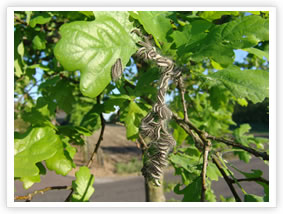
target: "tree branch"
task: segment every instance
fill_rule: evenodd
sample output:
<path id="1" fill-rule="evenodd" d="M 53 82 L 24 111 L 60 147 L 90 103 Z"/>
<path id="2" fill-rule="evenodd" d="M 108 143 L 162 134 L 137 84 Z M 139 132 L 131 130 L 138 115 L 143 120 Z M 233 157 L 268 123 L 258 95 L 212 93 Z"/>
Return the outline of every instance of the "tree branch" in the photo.
<path id="1" fill-rule="evenodd" d="M 220 137 L 216 137 L 211 135 L 206 132 L 199 129 L 190 122 L 189 120 L 187 121 L 182 120 L 179 116 L 174 113 L 173 114 L 173 118 L 186 132 L 190 134 L 190 129 L 194 130 L 200 137 L 203 141 L 205 141 L 209 139 L 224 143 L 235 148 L 239 148 L 252 154 L 257 157 L 261 157 L 264 160 L 269 160 L 269 155 L 265 152 L 261 152 L 254 149 L 250 147 L 245 146 L 234 141 L 230 139 L 225 139 Z"/>
<path id="2" fill-rule="evenodd" d="M 224 144 L 229 145 L 233 147 L 242 149 L 252 154 L 257 157 L 261 157 L 264 160 L 269 160 L 269 155 L 265 152 L 261 152 L 249 147 L 247 147 L 243 145 L 233 141 L 233 140 L 221 138 L 222 137 L 217 137 L 210 135 L 208 135 L 207 138 L 213 140 L 224 143 Z"/>
<path id="3" fill-rule="evenodd" d="M 94 160 L 96 154 L 103 139 L 103 136 L 105 128 L 105 120 L 102 113 L 100 113 L 101 125 L 101 129 L 99 137 L 94 150 L 92 154 L 90 159 L 87 164 L 87 167 L 90 168 Z M 100 94 L 97 98 L 97 102 L 99 105 L 100 101 Z"/>
<path id="4" fill-rule="evenodd" d="M 239 182 L 250 182 L 252 181 L 265 183 L 265 184 L 269 185 L 269 181 L 261 177 L 256 177 L 258 178 L 248 178 L 236 179 L 238 183 Z M 235 180 L 231 179 L 232 184 L 233 183 L 236 183 Z"/>
<path id="5" fill-rule="evenodd" d="M 214 164 L 215 164 L 222 175 L 224 179 L 229 187 L 234 197 L 237 202 L 241 202 L 241 200 L 235 189 L 233 185 L 233 180 L 230 178 L 228 176 L 225 172 L 222 166 L 219 161 L 215 155 L 212 155 L 212 159 Z"/>
<path id="6" fill-rule="evenodd" d="M 203 163 L 201 175 L 202 177 L 202 185 L 201 196 L 201 200 L 199 201 L 204 202 L 205 200 L 205 198 L 206 188 L 207 190 L 206 185 L 206 176 L 208 161 L 208 156 L 210 148 L 207 144 L 205 144 L 203 150 Z"/>
<path id="7" fill-rule="evenodd" d="M 96 154 L 103 139 L 103 137 L 105 126 L 105 120 L 102 113 L 100 113 L 101 124 L 101 128 L 100 135 L 97 142 L 94 150 L 89 161 L 88 162 L 86 166 L 89 168 L 90 168 L 94 160 Z M 73 193 L 73 188 L 72 190 L 68 196 L 65 201 L 66 202 L 70 201 L 71 197 L 71 196 Z M 99 95 L 96 98 L 97 100 L 98 105 L 100 102 L 100 96 L 102 95 Z"/>
<path id="8" fill-rule="evenodd" d="M 187 108 L 185 97 L 185 89 L 182 76 L 180 76 L 177 83 L 177 87 L 181 95 L 181 99 L 183 107 L 184 117 L 184 121 L 186 122 L 188 121 L 188 117 Z"/>
<path id="9" fill-rule="evenodd" d="M 47 187 L 43 189 L 39 190 L 37 190 L 24 196 L 15 196 L 14 200 L 26 200 L 26 202 L 30 202 L 35 195 L 41 193 L 39 194 L 43 194 L 48 191 L 53 190 L 68 190 L 72 189 L 72 186 L 50 186 L 52 187 Z"/>

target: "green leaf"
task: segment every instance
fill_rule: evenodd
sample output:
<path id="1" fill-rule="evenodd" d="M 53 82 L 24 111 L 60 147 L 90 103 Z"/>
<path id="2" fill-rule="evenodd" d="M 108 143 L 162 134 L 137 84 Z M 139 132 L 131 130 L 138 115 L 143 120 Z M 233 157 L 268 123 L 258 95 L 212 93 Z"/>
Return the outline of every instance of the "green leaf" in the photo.
<path id="1" fill-rule="evenodd" d="M 252 173 L 245 172 L 240 170 L 237 168 L 233 166 L 232 167 L 240 173 L 242 174 L 247 178 L 257 178 L 261 177 L 263 173 L 262 172 L 261 170 L 257 170 L 253 169 L 252 170 L 251 169 Z"/>
<path id="2" fill-rule="evenodd" d="M 17 77 L 20 77 L 24 72 L 24 70 L 25 64 L 23 60 L 24 52 L 24 45 L 22 41 L 22 33 L 17 27 L 14 33 L 14 72 Z"/>
<path id="3" fill-rule="evenodd" d="M 43 97 L 39 97 L 37 100 L 37 104 L 29 111 L 23 113 L 22 118 L 27 122 L 31 123 L 33 127 L 34 126 L 49 126 L 54 128 L 54 125 L 51 123 L 50 118 L 53 114 L 54 116 L 55 108 L 56 107 L 52 101 L 49 101 L 47 100 Z"/>
<path id="4" fill-rule="evenodd" d="M 268 19 L 264 19 L 259 16 L 256 16 L 253 15 L 249 16 L 245 16 L 235 20 L 236 21 L 229 22 L 226 24 L 221 33 L 222 39 L 227 41 L 229 46 L 230 46 L 236 49 L 253 47 L 254 46 L 258 44 L 258 42 L 263 41 L 268 41 L 269 39 L 269 21 Z"/>
<path id="5" fill-rule="evenodd" d="M 81 167 L 80 167 L 79 171 L 75 172 L 76 180 L 72 182 L 72 187 L 74 191 L 72 195 L 71 201 L 76 202 L 85 202 L 89 201 L 90 198 L 94 192 L 93 184 L 94 182 L 94 176 L 91 174 L 89 169 L 85 166 Z"/>
<path id="6" fill-rule="evenodd" d="M 36 163 L 51 158 L 56 152 L 56 147 L 59 142 L 60 144 L 60 138 L 56 135 L 54 130 L 49 127 L 41 127 L 35 128 L 30 129 L 27 133 L 23 134 L 15 134 L 14 155 L 14 177 L 30 177 L 35 176 L 39 174 L 39 169 L 36 165 Z"/>
<path id="7" fill-rule="evenodd" d="M 32 13 L 32 11 L 25 11 L 26 15 L 26 23 L 29 24 Z"/>
<path id="8" fill-rule="evenodd" d="M 256 195 L 250 194 L 245 194 L 244 199 L 245 202 L 264 202 L 263 197 L 261 197 Z"/>
<path id="9" fill-rule="evenodd" d="M 208 161 L 207 170 L 207 176 L 212 180 L 218 181 L 218 178 L 219 176 L 222 177 L 222 175 L 219 171 L 217 167 L 216 168 L 215 164 L 213 164 L 209 162 Z"/>
<path id="10" fill-rule="evenodd" d="M 252 127 L 248 124 L 242 124 L 241 126 L 233 131 L 233 134 L 237 142 L 242 144 L 246 146 L 248 146 L 248 138 L 253 136 L 251 135 L 244 135 L 244 134 L 249 132 L 251 128 Z"/>
<path id="11" fill-rule="evenodd" d="M 213 67 L 214 68 L 218 70 L 220 70 L 224 68 L 218 63 L 211 59 L 211 64 Z"/>
<path id="12" fill-rule="evenodd" d="M 71 141 L 79 145 L 83 145 L 84 143 L 83 135 L 84 136 L 91 136 L 93 131 L 81 126 L 67 125 L 62 125 L 57 127 L 58 129 L 58 133 L 63 136 L 68 137 L 70 140 Z"/>
<path id="13" fill-rule="evenodd" d="M 97 108 L 94 108 L 98 105 L 94 105 L 96 106 L 93 108 L 85 114 L 80 124 L 80 127 L 83 127 L 89 130 L 91 131 L 89 132 L 94 132 L 94 131 L 99 129 L 101 124 L 100 117 L 99 113 L 97 113 Z"/>
<path id="14" fill-rule="evenodd" d="M 73 92 L 75 89 L 75 87 L 69 83 L 71 82 L 65 79 L 60 79 L 56 84 L 54 88 L 51 88 L 50 92 L 52 97 L 57 101 L 59 108 L 63 110 L 67 113 L 70 113 L 72 109 L 72 105 L 75 101 L 74 99 Z"/>
<path id="15" fill-rule="evenodd" d="M 187 150 L 186 153 L 190 153 L 190 155 L 179 153 L 170 155 L 169 159 L 172 163 L 178 167 L 180 167 L 184 169 L 190 173 L 195 173 L 195 172 L 197 169 L 198 160 L 199 160 L 198 156 L 195 156 L 195 154 L 196 150 L 190 150 L 192 151 Z M 182 151 L 181 149 L 180 151 Z"/>
<path id="16" fill-rule="evenodd" d="M 253 54 L 261 59 L 263 59 L 265 57 L 268 61 L 269 59 L 269 53 L 265 51 L 263 51 L 259 49 L 255 48 L 245 48 L 247 49 L 243 49 L 243 50 L 248 52 L 252 54 Z"/>
<path id="17" fill-rule="evenodd" d="M 24 189 L 28 189 L 29 188 L 35 183 L 39 183 L 40 181 L 40 175 L 36 175 L 36 176 L 25 177 L 21 177 L 20 179 L 23 183 L 23 185 Z"/>
<path id="18" fill-rule="evenodd" d="M 239 98 L 238 97 L 237 102 L 239 105 L 247 107 L 248 105 L 248 103 L 246 99 L 244 98 Z"/>
<path id="19" fill-rule="evenodd" d="M 220 195 L 220 201 L 223 202 L 236 202 L 234 197 L 229 197 L 225 198 L 224 196 Z"/>
<path id="20" fill-rule="evenodd" d="M 16 76 L 19 77 L 24 73 L 22 69 L 21 64 L 19 59 L 15 59 L 14 62 L 14 71 Z"/>
<path id="21" fill-rule="evenodd" d="M 128 15 L 127 11 L 123 17 L 120 13 L 113 13 L 111 12 L 97 13 L 95 21 L 88 22 L 86 21 L 76 21 L 68 24 L 64 24 L 60 29 L 61 39 L 56 45 L 54 52 L 57 59 L 64 67 L 66 69 L 70 71 L 80 70 L 81 72 L 80 90 L 85 96 L 94 97 L 98 96 L 111 81 L 111 68 L 119 57 L 121 59 L 123 66 L 125 66 L 133 53 L 137 50 L 137 48 L 130 34 L 132 28 L 128 19 Z"/>
<path id="22" fill-rule="evenodd" d="M 180 126 L 176 126 L 176 128 L 174 128 L 173 136 L 176 141 L 177 145 L 181 145 L 184 141 L 188 135 L 187 134 Z"/>
<path id="23" fill-rule="evenodd" d="M 131 97 L 125 94 L 112 94 L 114 95 L 110 95 L 108 99 L 105 100 L 103 105 L 102 108 L 101 112 L 107 113 L 115 111 L 115 107 L 113 106 L 119 106 L 120 108 L 124 106 L 125 105 L 130 101 L 131 101 Z"/>
<path id="24" fill-rule="evenodd" d="M 239 159 L 245 162 L 245 163 L 249 163 L 249 162 L 251 158 L 251 156 L 248 152 L 244 151 L 237 151 L 235 152 L 234 153 L 234 154 L 239 156 Z"/>
<path id="25" fill-rule="evenodd" d="M 202 33 L 202 38 L 200 38 L 194 43 L 186 46 L 185 50 L 189 50 L 193 53 L 192 58 L 192 59 L 196 61 L 200 61 L 208 57 L 209 58 L 210 58 L 221 65 L 220 66 L 226 67 L 234 62 L 234 54 L 233 49 L 223 42 L 222 34 L 223 28 L 224 30 L 225 25 L 216 25 L 210 28 L 208 33 L 205 33 L 207 32 Z"/>
<path id="26" fill-rule="evenodd" d="M 204 19 L 211 21 L 218 19 L 219 19 L 224 15 L 231 15 L 238 16 L 239 14 L 239 12 L 237 11 L 203 11 L 205 12 L 201 12 L 199 16 Z"/>
<path id="27" fill-rule="evenodd" d="M 208 75 L 208 78 L 217 82 L 217 83 L 221 83 L 237 98 L 246 98 L 250 100 L 254 103 L 261 102 L 267 97 L 269 97 L 269 74 L 267 71 L 259 70 L 241 70 L 237 68 L 233 67 L 229 67 L 229 68 L 221 70 L 212 74 Z"/>
<path id="28" fill-rule="evenodd" d="M 180 186 L 179 184 L 174 188 L 174 192 L 177 194 L 183 194 L 184 196 L 182 200 L 182 202 L 200 202 L 201 191 L 202 187 L 201 178 L 200 176 L 198 177 L 186 187 L 184 189 L 180 190 L 179 191 Z"/>
<path id="29" fill-rule="evenodd" d="M 45 13 L 41 14 L 43 15 L 39 15 L 35 17 L 30 20 L 29 25 L 33 28 L 38 24 L 44 24 L 48 23 L 51 19 L 52 17 L 48 15 L 50 14 Z"/>
<path id="30" fill-rule="evenodd" d="M 65 143 L 62 142 L 64 141 L 60 141 L 60 143 L 57 143 L 56 146 L 56 151 L 55 155 L 50 158 L 46 160 L 46 165 L 49 170 L 53 170 L 58 174 L 65 176 L 70 172 L 75 165 L 74 165 L 72 157 L 74 154 L 72 149 L 70 148 L 71 146 L 69 145 L 69 151 L 71 151 L 72 156 L 70 156 L 70 153 L 66 150 L 65 149 Z"/>
<path id="31" fill-rule="evenodd" d="M 126 108 L 124 113 L 122 114 L 120 119 L 125 122 L 126 130 L 126 134 L 127 138 L 132 140 L 136 139 L 138 135 L 140 122 L 143 116 L 144 117 L 146 115 L 146 111 L 140 108 L 138 104 L 131 100 L 128 107 Z"/>
<path id="32" fill-rule="evenodd" d="M 33 47 L 35 50 L 44 50 L 46 47 L 46 41 L 42 36 L 38 35 L 36 35 L 33 39 L 32 41 Z"/>
<path id="33" fill-rule="evenodd" d="M 188 57 L 195 61 L 199 62 L 207 58 L 211 59 L 217 63 L 222 67 L 226 67 L 233 63 L 234 59 L 234 54 L 233 50 L 236 49 L 250 48 L 258 44 L 259 41 L 268 41 L 269 37 L 268 35 L 269 33 L 268 20 L 264 19 L 259 16 L 252 16 L 254 15 L 237 18 L 236 20 L 219 25 L 215 25 L 211 23 L 206 26 L 206 30 L 196 34 L 194 34 L 194 40 L 193 37 L 193 21 L 190 25 L 192 26 L 191 31 L 188 26 L 189 34 L 185 31 L 186 35 L 181 39 L 185 42 L 178 48 L 177 52 L 178 56 L 183 59 L 182 63 L 187 63 Z M 199 26 L 199 23 L 196 23 L 196 26 Z"/>
<path id="34" fill-rule="evenodd" d="M 137 11 L 135 12 L 130 12 L 130 15 L 134 18 L 138 20 L 143 26 L 145 30 L 148 34 L 152 34 L 157 46 L 161 48 L 159 41 L 163 42 L 167 42 L 167 35 L 168 31 L 172 29 L 170 21 L 170 19 L 166 17 L 169 15 L 169 12 L 163 11 Z"/>

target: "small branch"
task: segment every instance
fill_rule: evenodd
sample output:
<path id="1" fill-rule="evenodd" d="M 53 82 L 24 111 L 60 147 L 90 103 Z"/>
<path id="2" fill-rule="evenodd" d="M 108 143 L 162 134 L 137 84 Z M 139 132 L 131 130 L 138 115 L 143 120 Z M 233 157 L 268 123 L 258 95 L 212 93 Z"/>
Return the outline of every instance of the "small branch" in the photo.
<path id="1" fill-rule="evenodd" d="M 103 139 L 103 136 L 105 128 L 105 120 L 102 113 L 100 114 L 101 124 L 101 128 L 100 135 L 97 142 L 94 150 L 92 154 L 90 159 L 87 164 L 87 167 L 90 168 L 94 160 L 95 156 L 95 154 L 96 154 Z M 100 103 L 100 94 L 97 98 L 97 103 Z"/>
<path id="2" fill-rule="evenodd" d="M 211 135 L 206 132 L 199 129 L 192 124 L 189 120 L 187 121 L 182 120 L 179 116 L 173 113 L 173 118 L 186 132 L 190 134 L 191 133 L 187 131 L 191 129 L 193 130 L 198 134 L 203 141 L 205 141 L 208 139 L 213 140 L 224 143 L 235 148 L 239 148 L 252 154 L 257 157 L 261 157 L 264 160 L 269 160 L 269 155 L 265 152 L 261 152 L 254 149 L 250 147 L 248 147 L 233 141 L 234 140 L 229 139 L 225 139 L 220 137 L 216 137 Z"/>
<path id="3" fill-rule="evenodd" d="M 105 126 L 105 120 L 102 113 L 100 114 L 101 124 L 102 127 L 101 128 L 100 135 L 97 142 L 94 150 L 89 161 L 88 162 L 86 166 L 89 168 L 90 168 L 94 160 L 96 154 L 103 139 L 103 137 Z M 69 202 L 73 193 L 73 188 L 72 190 L 68 196 L 65 200 L 65 202 Z M 97 100 L 98 105 L 100 102 L 100 95 L 96 98 Z"/>
<path id="4" fill-rule="evenodd" d="M 222 166 L 217 158 L 213 155 L 212 154 L 212 159 L 214 164 L 215 164 L 222 175 L 224 179 L 229 187 L 234 197 L 237 202 L 241 202 L 241 200 L 235 189 L 233 185 L 233 180 L 230 178 L 228 176 L 225 172 Z"/>
<path id="5" fill-rule="evenodd" d="M 29 195 L 21 196 L 15 196 L 14 200 L 26 200 L 26 202 L 30 202 L 35 195 L 41 193 L 39 194 L 43 194 L 48 191 L 53 190 L 68 190 L 72 189 L 72 186 L 54 186 L 50 187 L 47 187 L 43 189 L 34 191 L 34 192 L 27 194 Z"/>
<path id="6" fill-rule="evenodd" d="M 15 15 L 14 16 L 14 20 L 18 21 L 20 25 L 21 24 L 26 25 L 28 24 L 26 22 L 22 20 L 18 17 Z"/>
<path id="7" fill-rule="evenodd" d="M 252 182 L 252 181 L 265 183 L 265 184 L 269 185 L 269 181 L 261 177 L 256 177 L 258 178 L 248 178 L 236 179 L 238 183 L 239 182 Z M 232 178 L 231 181 L 232 183 L 236 183 Z"/>
<path id="8" fill-rule="evenodd" d="M 183 107 L 184 115 L 184 120 L 185 122 L 189 121 L 188 118 L 187 107 L 185 97 L 185 89 L 182 76 L 180 76 L 178 80 L 177 87 L 181 95 L 181 99 Z"/>
<path id="9" fill-rule="evenodd" d="M 264 160 L 269 160 L 269 155 L 265 152 L 260 152 L 255 150 L 255 149 L 248 147 L 247 147 L 243 145 L 233 141 L 234 140 L 226 139 L 222 138 L 209 135 L 208 134 L 207 138 L 213 140 L 224 143 L 227 145 L 229 145 L 233 147 L 242 149 L 252 154 L 257 157 L 261 157 Z"/>
<path id="10" fill-rule="evenodd" d="M 208 156 L 210 148 L 207 144 L 204 145 L 203 154 L 203 163 L 201 175 L 202 175 L 202 185 L 201 196 L 201 200 L 199 201 L 203 202 L 205 201 L 205 197 L 206 189 L 207 189 L 206 186 L 206 176 L 208 161 Z"/>

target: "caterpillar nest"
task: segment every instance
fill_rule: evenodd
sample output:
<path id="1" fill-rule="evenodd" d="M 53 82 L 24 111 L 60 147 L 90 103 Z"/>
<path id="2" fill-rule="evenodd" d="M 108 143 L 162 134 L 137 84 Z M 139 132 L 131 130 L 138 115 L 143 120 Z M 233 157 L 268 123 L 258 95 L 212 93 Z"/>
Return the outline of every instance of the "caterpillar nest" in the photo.
<path id="1" fill-rule="evenodd" d="M 181 72 L 175 72 L 174 67 L 173 61 L 169 59 L 162 56 L 156 52 L 156 49 L 149 44 L 144 42 L 138 42 L 142 47 L 138 50 L 137 55 L 145 60 L 151 60 L 155 61 L 162 71 L 161 77 L 159 83 L 159 88 L 157 98 L 157 102 L 153 106 L 150 112 L 142 119 L 141 124 L 139 130 L 140 137 L 140 141 L 144 141 L 148 142 L 145 150 L 143 156 L 143 164 L 142 173 L 145 178 L 149 181 L 153 181 L 157 186 L 160 186 L 160 176 L 162 175 L 164 167 L 166 167 L 168 162 L 167 160 L 169 154 L 172 150 L 176 143 L 174 139 L 168 131 L 167 128 L 167 121 L 171 119 L 172 113 L 170 109 L 166 106 L 165 101 L 165 95 L 168 88 L 169 80 L 178 79 L 180 76 Z"/>

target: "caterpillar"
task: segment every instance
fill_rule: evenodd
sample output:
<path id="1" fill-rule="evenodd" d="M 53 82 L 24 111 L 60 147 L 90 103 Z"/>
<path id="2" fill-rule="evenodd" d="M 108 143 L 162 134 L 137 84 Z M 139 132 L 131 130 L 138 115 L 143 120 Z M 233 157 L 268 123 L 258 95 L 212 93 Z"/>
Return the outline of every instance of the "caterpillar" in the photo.
<path id="1" fill-rule="evenodd" d="M 112 79 L 114 81 L 116 81 L 121 78 L 122 72 L 123 74 L 123 69 L 121 60 L 122 59 L 118 58 L 115 63 L 112 67 L 111 69 Z"/>
<path id="2" fill-rule="evenodd" d="M 170 109 L 166 106 L 165 101 L 165 95 L 168 88 L 169 80 L 174 79 L 178 79 L 182 73 L 175 71 L 178 70 L 174 68 L 174 62 L 170 59 L 164 57 L 157 53 L 156 49 L 147 42 L 139 41 L 138 44 L 142 46 L 137 52 L 137 56 L 145 60 L 150 60 L 155 61 L 157 65 L 161 68 L 162 74 L 159 83 L 159 88 L 157 96 L 157 101 L 152 107 L 151 111 L 142 119 L 140 127 L 139 126 L 140 141 L 144 141 L 144 139 L 147 139 L 148 143 L 144 151 L 143 158 L 143 167 L 141 171 L 143 175 L 148 181 L 152 180 L 155 184 L 155 185 L 160 186 L 160 177 L 163 172 L 163 168 L 167 166 L 168 162 L 168 156 L 171 151 L 176 144 L 176 142 L 172 136 L 167 129 L 167 120 L 171 119 L 172 113 Z"/>

